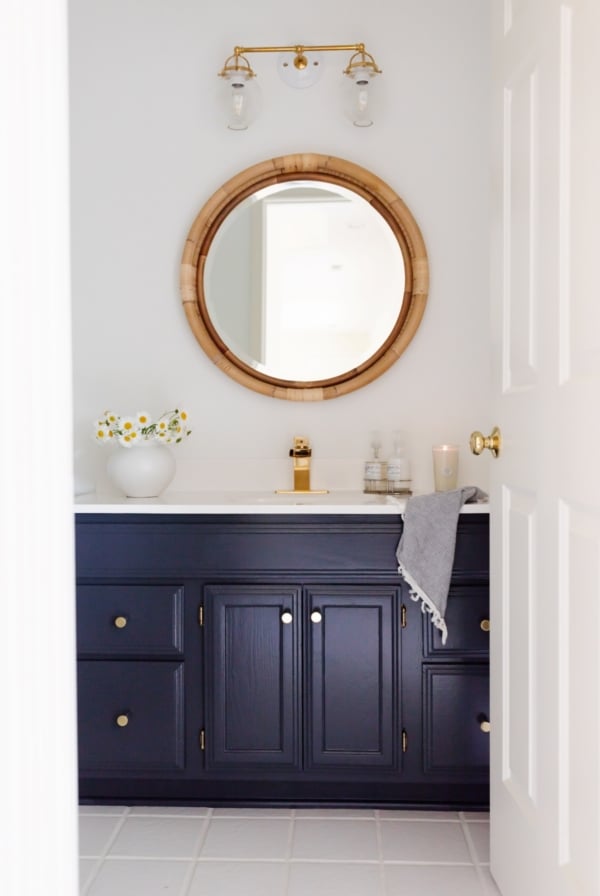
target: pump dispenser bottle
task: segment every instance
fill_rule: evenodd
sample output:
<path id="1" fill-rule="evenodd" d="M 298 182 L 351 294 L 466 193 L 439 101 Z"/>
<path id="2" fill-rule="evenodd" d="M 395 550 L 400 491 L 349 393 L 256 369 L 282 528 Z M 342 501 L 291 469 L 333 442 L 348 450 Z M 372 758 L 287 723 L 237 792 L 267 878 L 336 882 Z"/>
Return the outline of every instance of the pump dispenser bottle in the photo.
<path id="1" fill-rule="evenodd" d="M 371 432 L 371 447 L 373 455 L 372 459 L 365 462 L 364 471 L 364 493 L 386 493 L 387 489 L 386 472 L 386 463 L 379 456 L 382 443 L 381 436 L 378 431 Z"/>
<path id="2" fill-rule="evenodd" d="M 393 438 L 393 453 L 387 463 L 387 489 L 388 493 L 398 495 L 406 495 L 412 494 L 412 487 L 410 463 L 406 455 L 404 441 L 400 431 L 396 431 L 392 434 Z"/>

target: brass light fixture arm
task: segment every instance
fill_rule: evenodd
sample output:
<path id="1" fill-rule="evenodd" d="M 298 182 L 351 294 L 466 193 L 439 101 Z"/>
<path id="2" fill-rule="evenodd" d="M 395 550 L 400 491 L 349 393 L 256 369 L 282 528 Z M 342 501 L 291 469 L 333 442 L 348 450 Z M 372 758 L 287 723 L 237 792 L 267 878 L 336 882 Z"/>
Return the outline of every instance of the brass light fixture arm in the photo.
<path id="1" fill-rule="evenodd" d="M 287 52 L 295 54 L 294 66 L 299 69 L 305 69 L 308 63 L 304 52 L 354 51 L 354 55 L 351 59 L 344 73 L 349 73 L 354 66 L 361 65 L 368 67 L 375 73 L 381 73 L 372 56 L 366 52 L 364 43 L 356 44 L 314 45 L 299 44 L 287 46 L 271 46 L 249 47 L 236 46 L 232 55 L 226 61 L 220 75 L 224 75 L 228 71 L 247 67 L 254 74 L 245 58 L 245 54 L 258 53 L 283 53 Z M 246 64 L 240 67 L 237 63 L 242 58 Z M 229 66 L 230 60 L 234 60 L 234 66 Z"/>

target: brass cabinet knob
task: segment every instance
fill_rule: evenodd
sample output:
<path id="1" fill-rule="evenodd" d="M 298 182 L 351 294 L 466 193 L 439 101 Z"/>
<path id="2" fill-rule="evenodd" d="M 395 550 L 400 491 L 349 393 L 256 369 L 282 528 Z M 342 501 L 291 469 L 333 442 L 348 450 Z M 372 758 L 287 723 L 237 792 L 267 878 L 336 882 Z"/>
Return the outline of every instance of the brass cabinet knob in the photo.
<path id="1" fill-rule="evenodd" d="M 120 713 L 116 718 L 116 723 L 118 727 L 122 728 L 126 727 L 129 723 L 129 715 L 126 713 Z"/>
<path id="2" fill-rule="evenodd" d="M 293 616 L 291 612 L 287 611 L 286 611 L 282 613 L 281 618 L 281 622 L 284 624 L 290 624 L 293 620 Z"/>
<path id="3" fill-rule="evenodd" d="M 486 618 L 485 618 L 480 621 L 480 629 L 484 632 L 489 632 L 490 630 L 490 620 Z"/>
<path id="4" fill-rule="evenodd" d="M 315 610 L 311 612 L 310 618 L 313 623 L 320 623 L 322 620 L 322 615 L 320 611 L 316 610 Z"/>
<path id="5" fill-rule="evenodd" d="M 484 733 L 489 733 L 491 730 L 491 724 L 489 720 L 485 718 L 481 718 L 483 719 L 480 722 L 480 730 Z"/>
<path id="6" fill-rule="evenodd" d="M 473 454 L 480 455 L 485 449 L 489 449 L 494 457 L 498 457 L 501 447 L 501 433 L 498 427 L 494 427 L 490 436 L 484 436 L 480 431 L 475 431 L 471 434 L 470 441 L 470 449 Z"/>
<path id="7" fill-rule="evenodd" d="M 126 627 L 128 621 L 126 617 L 120 615 L 115 617 L 113 621 L 114 626 L 118 629 L 122 629 Z"/>

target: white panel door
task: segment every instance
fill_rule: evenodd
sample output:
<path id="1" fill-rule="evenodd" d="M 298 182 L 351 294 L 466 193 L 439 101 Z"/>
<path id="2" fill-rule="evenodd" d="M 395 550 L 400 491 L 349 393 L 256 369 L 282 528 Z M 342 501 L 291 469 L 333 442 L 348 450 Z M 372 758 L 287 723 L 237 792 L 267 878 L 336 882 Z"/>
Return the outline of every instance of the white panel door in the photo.
<path id="1" fill-rule="evenodd" d="M 492 253 L 492 304 L 494 393 L 489 424 L 501 426 L 504 447 L 498 460 L 490 460 L 492 513 L 492 871 L 504 896 L 597 896 L 600 892 L 600 638 L 600 209 L 600 0 L 494 0 L 493 50 L 494 118 Z"/>

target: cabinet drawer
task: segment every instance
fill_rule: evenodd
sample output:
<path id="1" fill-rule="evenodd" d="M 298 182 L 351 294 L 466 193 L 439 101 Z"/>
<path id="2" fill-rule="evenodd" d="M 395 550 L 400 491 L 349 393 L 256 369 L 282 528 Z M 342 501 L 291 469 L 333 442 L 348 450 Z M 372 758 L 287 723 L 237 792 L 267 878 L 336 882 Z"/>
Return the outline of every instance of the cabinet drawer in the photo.
<path id="1" fill-rule="evenodd" d="M 78 699 L 79 763 L 81 769 L 92 770 L 182 770 L 184 761 L 183 715 L 183 664 L 171 662 L 133 661 L 79 661 L 78 666 Z"/>
<path id="2" fill-rule="evenodd" d="M 423 631 L 423 651 L 426 658 L 442 658 L 454 656 L 487 659 L 489 652 L 489 592 L 487 586 L 454 586 L 450 588 L 445 616 L 448 633 L 446 644 L 442 644 L 441 632 L 432 625 L 430 614 L 424 614 L 422 619 Z"/>
<path id="3" fill-rule="evenodd" d="M 454 581 L 464 578 L 468 581 L 474 578 L 487 581 L 489 577 L 489 520 L 487 516 L 476 514 L 461 514 L 457 526 L 457 533 L 452 575 Z"/>
<path id="4" fill-rule="evenodd" d="M 179 656 L 183 651 L 183 586 L 178 584 L 78 584 L 77 589 L 77 635 L 79 655 L 133 656 L 152 655 Z"/>
<path id="5" fill-rule="evenodd" d="M 429 773 L 441 773 L 448 781 L 454 777 L 465 777 L 477 771 L 484 775 L 488 774 L 489 760 L 489 673 L 487 665 L 460 666 L 459 665 L 425 665 L 423 669 L 423 702 L 424 772 Z"/>

